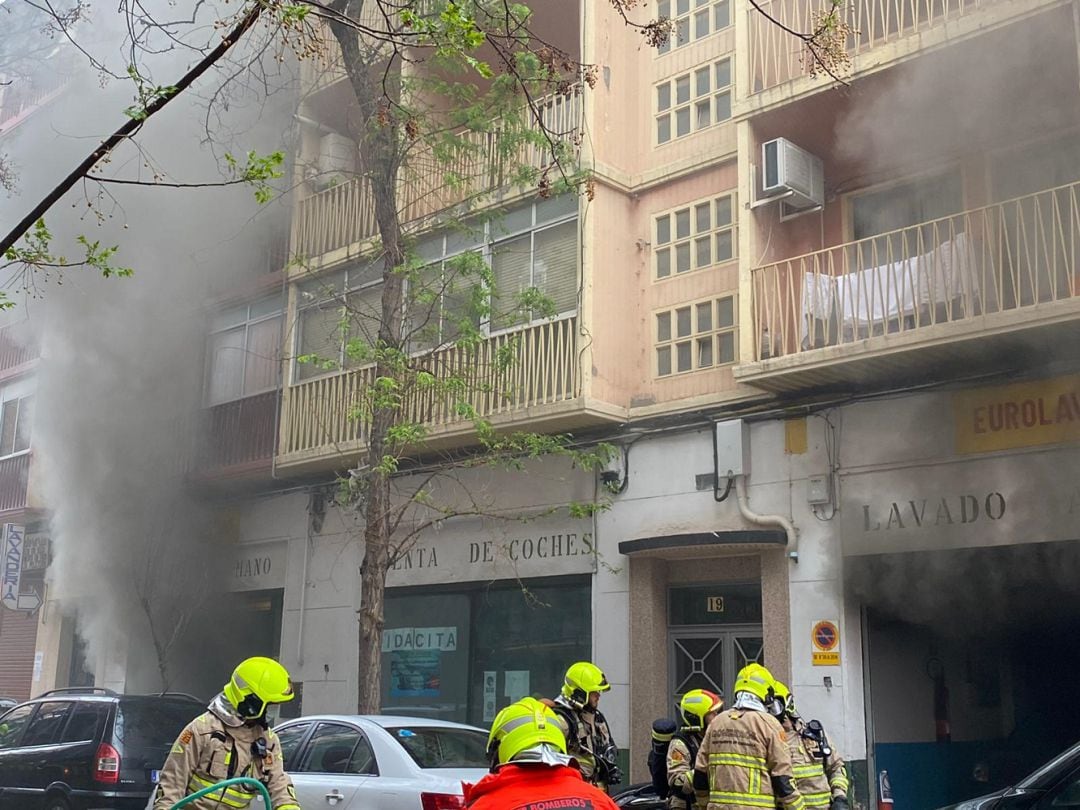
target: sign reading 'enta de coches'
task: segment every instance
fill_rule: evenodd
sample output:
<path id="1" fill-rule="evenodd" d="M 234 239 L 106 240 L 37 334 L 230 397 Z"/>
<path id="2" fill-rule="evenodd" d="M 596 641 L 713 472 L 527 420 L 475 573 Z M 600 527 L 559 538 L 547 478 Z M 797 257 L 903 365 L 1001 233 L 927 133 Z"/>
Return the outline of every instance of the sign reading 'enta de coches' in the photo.
<path id="1" fill-rule="evenodd" d="M 388 584 L 392 586 L 590 572 L 595 569 L 595 554 L 590 521 L 570 521 L 560 526 L 542 526 L 538 523 L 480 526 L 474 521 L 463 521 L 456 526 L 450 521 L 443 530 L 426 532 L 397 560 L 388 573 Z"/>

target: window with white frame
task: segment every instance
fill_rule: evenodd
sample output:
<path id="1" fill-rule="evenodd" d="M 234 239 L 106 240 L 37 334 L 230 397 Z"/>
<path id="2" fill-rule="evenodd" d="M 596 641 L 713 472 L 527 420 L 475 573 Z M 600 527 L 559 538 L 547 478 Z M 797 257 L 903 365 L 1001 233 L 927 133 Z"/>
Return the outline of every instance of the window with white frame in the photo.
<path id="1" fill-rule="evenodd" d="M 527 289 L 534 288 L 551 301 L 558 316 L 576 310 L 578 297 L 578 203 L 576 195 L 564 195 L 559 197 L 539 201 L 511 212 L 488 226 L 491 230 L 490 262 L 494 281 L 492 312 L 489 328 L 495 331 L 523 324 L 537 317 L 538 313 L 521 312 L 517 307 L 518 297 Z"/>
<path id="2" fill-rule="evenodd" d="M 731 91 L 732 79 L 730 56 L 660 83 L 655 86 L 655 130 L 656 144 L 660 145 L 730 119 L 732 103 Z"/>
<path id="3" fill-rule="evenodd" d="M 657 18 L 666 18 L 672 20 L 672 31 L 670 37 L 658 47 L 658 54 L 665 54 L 730 26 L 731 22 L 731 9 L 730 0 L 657 0 Z"/>
<path id="4" fill-rule="evenodd" d="M 734 295 L 689 304 L 655 313 L 656 359 L 656 375 L 663 376 L 701 370 L 734 363 L 736 359 L 736 309 Z"/>
<path id="5" fill-rule="evenodd" d="M 479 313 L 465 311 L 470 309 L 470 300 L 479 278 L 472 270 L 466 268 L 469 253 L 483 254 L 485 248 L 486 228 L 481 221 L 461 228 L 429 235 L 423 238 L 414 249 L 417 256 L 426 266 L 411 279 L 415 287 L 407 295 L 410 309 L 407 328 L 410 344 L 414 350 L 422 351 L 449 344 L 459 338 L 463 319 L 468 319 L 474 327 L 479 327 Z"/>
<path id="6" fill-rule="evenodd" d="M 293 379 L 301 381 L 323 373 L 361 365 L 363 361 L 351 359 L 348 351 L 349 341 L 354 338 L 369 345 L 375 343 L 381 318 L 382 296 L 382 264 L 379 260 L 353 265 L 345 269 L 298 285 L 298 329 L 296 357 L 313 358 L 308 362 L 297 362 Z"/>
<path id="7" fill-rule="evenodd" d="M 736 255 L 735 212 L 735 195 L 731 193 L 700 201 L 655 217 L 654 245 L 655 277 L 661 279 L 733 260 Z"/>
<path id="8" fill-rule="evenodd" d="M 208 344 L 206 399 L 208 405 L 215 405 L 275 389 L 278 384 L 280 356 L 282 307 L 280 297 L 272 296 L 223 310 L 213 316 Z"/>
<path id="9" fill-rule="evenodd" d="M 425 351 L 455 341 L 467 299 L 473 295 L 476 276 L 455 266 L 465 253 L 475 251 L 491 267 L 494 289 L 485 291 L 491 296 L 491 314 L 486 323 L 474 323 L 485 334 L 525 324 L 540 314 L 520 311 L 516 304 L 521 293 L 533 287 L 552 302 L 557 316 L 576 311 L 578 296 L 578 201 L 576 195 L 562 195 L 513 208 L 496 219 L 425 236 L 416 244 L 415 255 L 425 266 L 413 277 L 414 290 L 406 293 L 405 329 L 413 350 Z M 381 260 L 299 284 L 297 357 L 311 356 L 319 362 L 297 363 L 294 380 L 301 381 L 328 371 L 358 366 L 360 362 L 347 356 L 349 337 L 359 337 L 373 344 L 381 318 Z"/>
<path id="10" fill-rule="evenodd" d="M 33 396 L 25 396 L 4 400 L 0 412 L 0 456 L 8 456 L 29 450 L 31 445 L 31 435 L 33 416 Z"/>

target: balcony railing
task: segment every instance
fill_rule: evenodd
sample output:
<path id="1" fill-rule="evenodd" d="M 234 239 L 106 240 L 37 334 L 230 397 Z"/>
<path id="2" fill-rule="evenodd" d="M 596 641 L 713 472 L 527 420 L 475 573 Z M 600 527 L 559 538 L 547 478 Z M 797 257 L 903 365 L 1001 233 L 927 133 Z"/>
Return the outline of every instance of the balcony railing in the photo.
<path id="1" fill-rule="evenodd" d="M 0 329 L 0 376 L 4 376 L 5 373 L 18 368 L 36 359 L 39 355 L 38 347 L 28 334 L 24 324 L 13 324 Z"/>
<path id="2" fill-rule="evenodd" d="M 0 88 L 0 135 L 13 128 L 37 109 L 63 90 L 69 80 L 67 75 L 54 71 L 45 71 L 41 77 L 36 77 L 32 80 L 13 80 L 5 86 Z"/>
<path id="3" fill-rule="evenodd" d="M 456 406 L 467 401 L 483 419 L 573 400 L 580 395 L 576 347 L 577 318 L 573 317 L 530 326 L 519 331 L 490 337 L 475 348 L 450 348 L 434 353 L 425 364 L 436 378 L 462 380 L 464 391 L 462 395 L 416 391 L 407 398 L 401 421 L 422 423 L 431 431 L 471 426 L 471 421 Z M 374 381 L 374 370 L 371 366 L 313 379 L 288 388 L 284 401 L 282 441 L 279 454 L 331 454 L 348 451 L 354 452 L 366 441 L 365 394 Z M 500 366 L 499 360 L 513 346 L 511 363 Z"/>
<path id="4" fill-rule="evenodd" d="M 25 508 L 27 501 L 27 491 L 31 454 L 26 452 L 0 459 L 0 512 Z"/>
<path id="5" fill-rule="evenodd" d="M 499 153 L 497 132 L 468 133 L 457 157 L 449 160 L 413 153 L 406 174 L 399 180 L 398 205 L 404 223 L 416 220 L 506 184 L 512 172 L 521 166 L 543 167 L 550 158 L 549 151 L 529 144 L 523 145 L 518 156 L 507 157 Z M 293 222 L 292 254 L 309 258 L 377 236 L 373 198 L 368 180 L 359 178 L 326 189 L 299 202 Z M 572 139 L 581 127 L 581 89 L 576 87 L 570 96 L 553 96 L 540 101 L 538 105 L 545 130 Z"/>
<path id="6" fill-rule="evenodd" d="M 765 13 L 760 12 L 752 6 L 748 6 L 750 38 L 750 93 L 757 93 L 809 74 L 810 63 L 804 44 L 781 27 L 801 32 L 812 32 L 820 25 L 824 14 L 832 9 L 832 0 L 768 0 L 759 4 Z M 847 42 L 847 52 L 854 56 L 897 40 L 926 30 L 990 5 L 1001 4 L 1004 0 L 846 0 L 840 7 L 840 12 L 853 31 Z"/>
<path id="7" fill-rule="evenodd" d="M 942 325 L 978 321 L 989 328 L 1014 322 L 1025 312 L 1058 311 L 1080 295 L 1080 183 L 1073 183 L 769 265 L 752 270 L 755 361 L 806 353 L 827 347 L 863 343 L 867 351 L 882 347 L 890 337 Z"/>
<path id="8" fill-rule="evenodd" d="M 211 407 L 204 412 L 200 451 L 197 458 L 196 471 L 202 473 L 272 460 L 275 444 L 279 393 L 275 390 L 265 393 Z"/>

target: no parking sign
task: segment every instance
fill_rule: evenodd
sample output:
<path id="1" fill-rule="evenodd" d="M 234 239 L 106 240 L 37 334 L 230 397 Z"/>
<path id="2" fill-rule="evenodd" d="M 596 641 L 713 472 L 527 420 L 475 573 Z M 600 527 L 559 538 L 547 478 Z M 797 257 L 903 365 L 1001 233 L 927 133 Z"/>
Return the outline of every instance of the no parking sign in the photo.
<path id="1" fill-rule="evenodd" d="M 811 636 L 812 644 L 812 664 L 816 666 L 838 666 L 840 662 L 840 636 L 837 623 L 829 620 L 819 620 L 813 624 Z"/>

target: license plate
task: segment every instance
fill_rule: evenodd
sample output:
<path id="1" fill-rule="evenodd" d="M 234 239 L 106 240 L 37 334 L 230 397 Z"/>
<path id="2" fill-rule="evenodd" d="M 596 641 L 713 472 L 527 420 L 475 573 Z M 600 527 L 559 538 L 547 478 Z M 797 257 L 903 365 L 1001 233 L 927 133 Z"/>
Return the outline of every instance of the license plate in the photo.
<path id="1" fill-rule="evenodd" d="M 153 784 L 158 784 L 160 776 L 160 770 L 152 770 L 150 773 L 150 779 Z"/>

